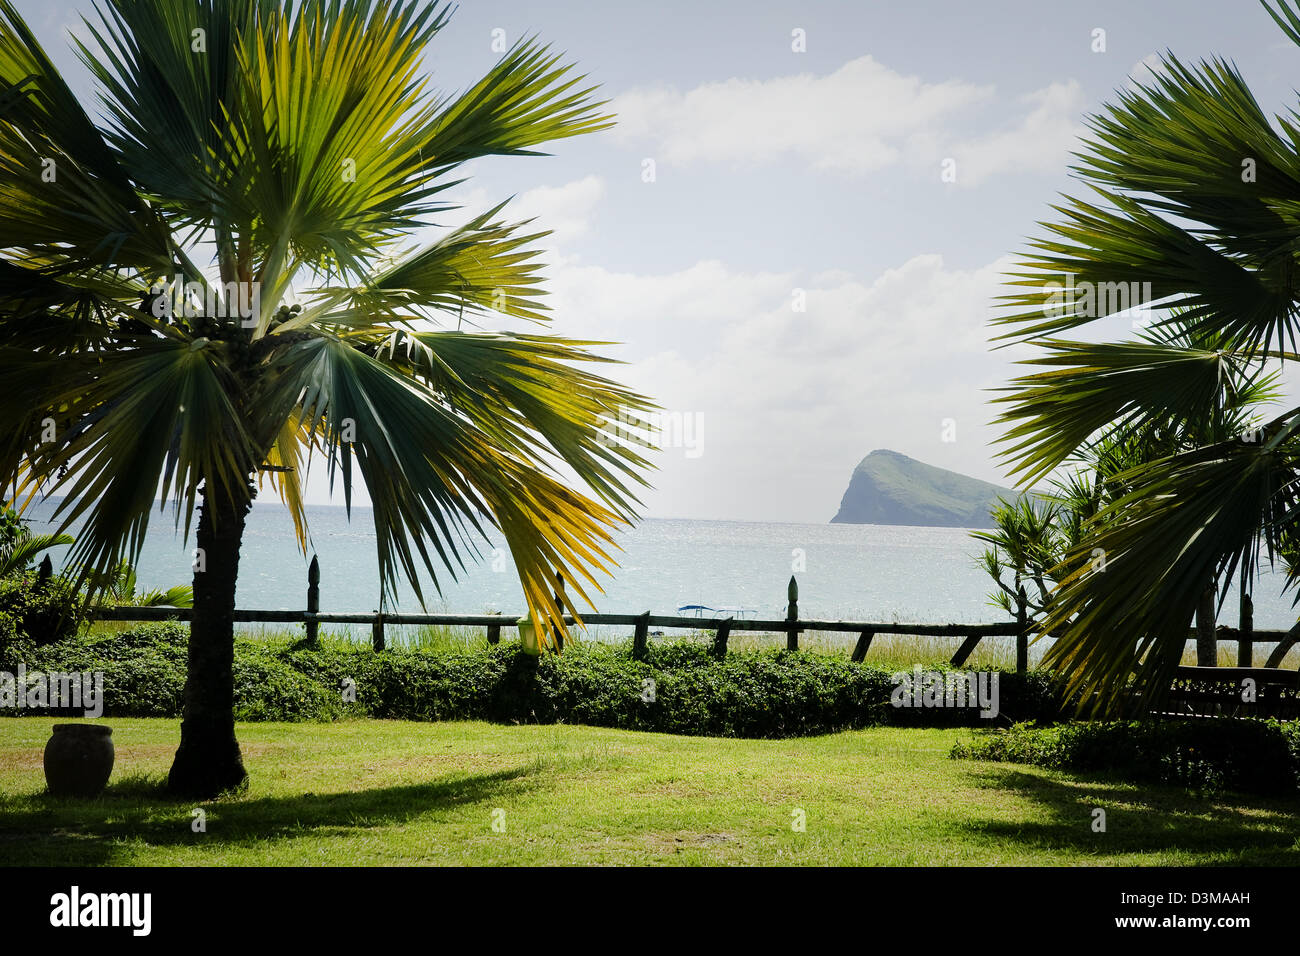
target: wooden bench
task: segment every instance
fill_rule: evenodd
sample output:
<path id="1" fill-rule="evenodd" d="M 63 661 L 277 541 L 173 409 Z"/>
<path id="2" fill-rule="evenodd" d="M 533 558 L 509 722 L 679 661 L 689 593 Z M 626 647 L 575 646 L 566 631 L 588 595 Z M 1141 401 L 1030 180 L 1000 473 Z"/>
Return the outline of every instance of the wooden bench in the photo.
<path id="1" fill-rule="evenodd" d="M 1272 717 L 1282 719 L 1300 719 L 1300 671 L 1261 667 L 1218 667 L 1178 666 L 1173 682 L 1161 705 L 1152 711 L 1153 716 L 1170 717 Z M 1253 700 L 1247 700 L 1247 681 L 1253 681 Z"/>

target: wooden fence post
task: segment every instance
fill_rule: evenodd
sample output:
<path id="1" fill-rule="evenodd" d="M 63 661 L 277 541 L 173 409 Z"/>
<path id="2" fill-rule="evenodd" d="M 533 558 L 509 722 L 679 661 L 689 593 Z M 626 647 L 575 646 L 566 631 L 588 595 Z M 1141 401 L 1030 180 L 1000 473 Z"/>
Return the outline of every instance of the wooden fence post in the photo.
<path id="1" fill-rule="evenodd" d="M 1024 587 L 1020 586 L 1018 594 L 1016 648 L 1016 672 L 1022 673 L 1028 670 L 1028 636 L 1027 597 Z"/>
<path id="2" fill-rule="evenodd" d="M 980 635 L 975 634 L 967 637 L 950 660 L 950 666 L 955 667 L 959 667 L 963 665 L 979 643 L 981 639 Z"/>
<path id="3" fill-rule="evenodd" d="M 320 609 L 320 572 L 318 558 L 314 555 L 310 563 L 308 571 L 308 584 L 306 604 L 306 609 L 309 614 L 318 614 Z M 314 645 L 318 643 L 319 627 L 319 622 L 309 618 L 306 622 L 306 639 L 308 643 Z"/>
<path id="4" fill-rule="evenodd" d="M 724 658 L 727 652 L 727 646 L 730 632 L 734 618 L 727 618 L 720 623 L 715 634 L 712 651 L 714 657 L 720 659 Z"/>
<path id="5" fill-rule="evenodd" d="M 384 651 L 386 644 L 385 639 L 384 616 L 382 611 L 376 611 L 374 621 L 372 625 L 372 640 L 374 651 Z"/>
<path id="6" fill-rule="evenodd" d="M 862 630 L 852 654 L 852 661 L 856 663 L 863 662 L 871 644 L 875 633 L 873 629 Z"/>
<path id="7" fill-rule="evenodd" d="M 497 623 L 488 625 L 487 632 L 487 640 L 490 645 L 500 644 L 501 624 Z M 499 614 L 499 612 L 491 612 L 495 614 Z"/>
<path id="8" fill-rule="evenodd" d="M 1216 584 L 1212 578 L 1201 593 L 1195 615 L 1197 666 L 1217 667 L 1216 596 Z"/>
<path id="9" fill-rule="evenodd" d="M 1238 666 L 1247 667 L 1252 666 L 1253 652 L 1253 601 L 1250 594 L 1242 592 L 1241 599 L 1238 644 Z"/>
<path id="10" fill-rule="evenodd" d="M 562 572 L 556 572 L 556 587 L 555 600 L 560 612 L 562 618 L 564 614 L 564 584 Z M 557 625 L 553 625 L 553 634 L 555 639 L 557 651 L 563 651 L 563 633 L 561 628 Z"/>
<path id="11" fill-rule="evenodd" d="M 636 619 L 633 646 L 633 658 L 640 660 L 647 656 L 648 648 L 648 620 L 651 612 L 647 611 Z"/>
<path id="12" fill-rule="evenodd" d="M 787 588 L 788 603 L 787 622 L 798 622 L 798 586 L 796 578 L 792 575 Z M 797 651 L 799 630 L 792 625 L 787 631 L 787 649 L 791 651 Z"/>

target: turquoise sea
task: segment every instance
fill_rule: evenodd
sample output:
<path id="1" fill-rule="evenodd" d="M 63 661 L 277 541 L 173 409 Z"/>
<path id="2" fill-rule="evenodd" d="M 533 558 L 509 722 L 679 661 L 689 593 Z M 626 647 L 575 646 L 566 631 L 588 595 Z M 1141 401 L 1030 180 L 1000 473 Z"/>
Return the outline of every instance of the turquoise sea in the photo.
<path id="1" fill-rule="evenodd" d="M 671 613 L 686 604 L 751 608 L 757 617 L 784 617 L 787 583 L 792 573 L 799 579 L 801 617 L 932 623 L 1001 621 L 1003 614 L 987 603 L 991 582 L 975 561 L 983 547 L 964 529 L 861 525 L 649 519 L 619 537 L 621 564 L 614 577 L 602 579 L 604 595 L 595 595 L 598 611 L 610 613 Z M 315 505 L 308 510 L 313 549 L 321 563 L 322 611 L 371 612 L 380 606 L 375 540 L 369 509 L 355 508 L 350 522 L 343 507 Z M 249 520 L 241 558 L 237 603 L 240 608 L 295 609 L 304 607 L 308 557 L 298 550 L 288 512 L 277 503 L 256 503 Z M 486 543 L 481 561 L 458 576 L 440 575 L 441 596 L 425 582 L 429 610 L 456 613 L 519 612 L 523 596 L 503 541 Z M 137 569 L 142 587 L 165 587 L 191 580 L 191 556 L 168 511 L 155 513 Z M 1289 598 L 1279 597 L 1281 575 L 1267 575 L 1256 590 L 1256 628 L 1287 628 L 1297 619 Z M 56 501 L 37 502 L 28 513 L 34 530 L 47 530 Z M 401 605 L 387 610 L 419 611 L 419 605 L 409 588 L 403 588 Z M 1236 624 L 1235 602 L 1228 602 L 1219 622 Z"/>

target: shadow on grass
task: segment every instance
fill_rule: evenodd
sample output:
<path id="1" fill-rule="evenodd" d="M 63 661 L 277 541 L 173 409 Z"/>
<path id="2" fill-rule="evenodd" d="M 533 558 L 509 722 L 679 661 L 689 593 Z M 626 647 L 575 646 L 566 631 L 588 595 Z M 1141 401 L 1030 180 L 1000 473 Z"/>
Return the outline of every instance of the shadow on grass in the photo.
<path id="1" fill-rule="evenodd" d="M 0 797 L 0 865 L 53 865 L 57 866 L 128 865 L 134 861 L 131 845 L 168 846 L 251 847 L 271 841 L 349 833 L 359 829 L 403 824 L 422 815 L 453 810 L 457 807 L 515 796 L 537 786 L 538 765 L 533 764 L 495 772 L 472 775 L 454 775 L 428 783 L 336 793 L 252 798 L 238 795 L 207 803 L 179 800 L 165 792 L 163 778 L 136 776 L 123 778 L 95 800 L 56 798 L 46 794 L 18 797 Z M 192 810 L 201 806 L 206 814 L 207 832 L 194 833 Z"/>
<path id="2" fill-rule="evenodd" d="M 995 843 L 1070 850 L 1099 858 L 1134 853 L 1177 850 L 1202 859 L 1192 865 L 1300 865 L 1300 800 L 1234 794 L 1204 795 L 1165 785 L 1135 783 L 1107 775 L 1073 774 L 1064 780 L 1044 777 L 1003 764 L 962 761 L 974 777 L 978 765 L 977 786 L 1009 792 L 1038 804 L 1039 818 L 1030 823 L 974 818 L 960 825 L 962 831 Z M 1105 832 L 1094 832 L 1095 809 L 1105 810 Z"/>

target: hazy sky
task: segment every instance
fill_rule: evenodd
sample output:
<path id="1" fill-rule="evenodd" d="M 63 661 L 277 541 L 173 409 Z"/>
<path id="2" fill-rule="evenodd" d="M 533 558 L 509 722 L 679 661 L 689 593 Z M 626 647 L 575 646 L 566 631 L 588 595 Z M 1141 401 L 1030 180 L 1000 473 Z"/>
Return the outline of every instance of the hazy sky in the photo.
<path id="1" fill-rule="evenodd" d="M 492 64 L 494 29 L 511 41 L 534 31 L 576 60 L 612 101 L 616 129 L 554 144 L 554 157 L 493 159 L 475 164 L 451 224 L 511 194 L 514 214 L 556 231 L 547 245 L 549 298 L 557 334 L 620 342 L 608 352 L 630 363 L 614 374 L 656 399 L 683 440 L 657 453 L 656 489 L 644 498 L 650 516 L 823 522 L 834 514 L 853 467 L 870 449 L 887 448 L 992 481 L 1004 480 L 991 451 L 989 391 L 1010 377 L 1015 352 L 987 352 L 987 323 L 1002 274 L 1062 190 L 1074 190 L 1067 168 L 1081 121 L 1167 48 L 1186 61 L 1217 54 L 1235 61 L 1268 112 L 1294 107 L 1300 55 L 1255 0 L 1087 0 L 911 0 L 907 2 L 713 2 L 599 3 L 467 2 L 435 42 L 428 67 L 439 88 L 462 89 Z M 91 4 L 18 0 L 19 7 L 60 63 L 73 64 L 64 36 Z M 315 475 L 312 497 L 327 500 L 323 475 Z M 944 160 L 954 160 L 955 182 L 944 182 Z"/>

